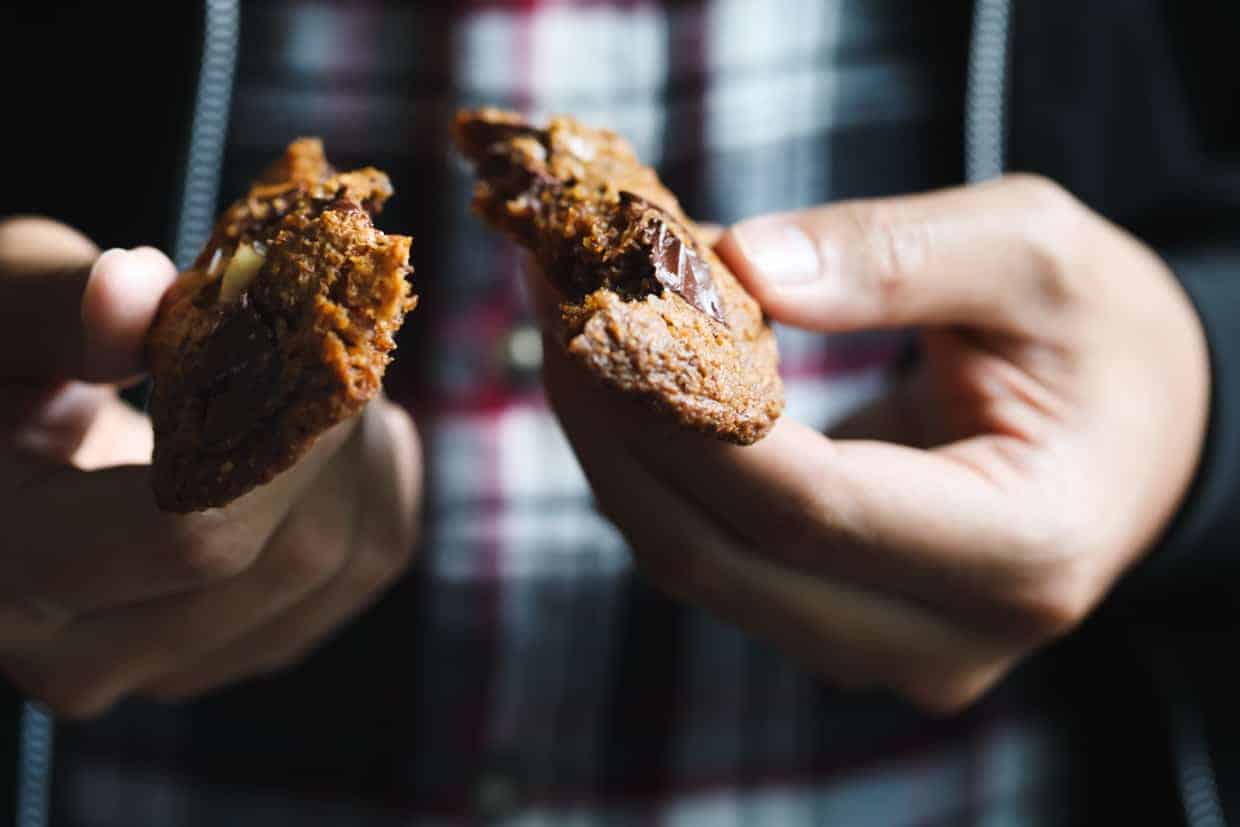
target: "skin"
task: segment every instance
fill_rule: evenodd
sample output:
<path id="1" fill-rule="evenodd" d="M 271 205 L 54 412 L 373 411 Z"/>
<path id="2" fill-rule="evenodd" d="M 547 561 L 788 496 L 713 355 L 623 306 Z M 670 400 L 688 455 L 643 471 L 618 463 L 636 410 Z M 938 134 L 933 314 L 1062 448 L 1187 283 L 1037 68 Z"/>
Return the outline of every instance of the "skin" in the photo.
<path id="1" fill-rule="evenodd" d="M 34 217 L 0 221 L 0 515 L 5 530 L 0 561 L 0 670 L 22 690 L 48 704 L 56 714 L 73 718 L 94 717 L 129 693 L 172 701 L 295 663 L 341 624 L 371 603 L 406 569 L 417 540 L 421 479 L 420 447 L 412 422 L 402 410 L 381 398 L 369 403 L 363 414 L 328 431 L 296 467 L 225 508 L 186 516 L 158 512 L 149 484 L 150 423 L 119 400 L 115 387 L 142 374 L 142 339 L 175 268 L 163 254 L 149 247 L 100 253 L 87 238 L 60 223 Z"/>
<path id="2" fill-rule="evenodd" d="M 742 448 L 675 428 L 589 382 L 548 337 L 544 378 L 548 396 L 588 476 L 599 504 L 630 541 L 639 568 L 666 592 L 731 620 L 841 686 L 889 688 L 931 711 L 954 711 L 972 702 L 1028 653 L 1077 626 L 1099 603 L 1116 580 L 1152 547 L 1182 500 L 1197 464 L 1206 428 L 1210 380 L 1206 345 L 1199 320 L 1171 272 L 1150 250 L 1043 178 L 1015 176 L 978 186 L 902 198 L 846 203 L 745 221 L 725 231 L 715 248 L 774 320 L 824 333 L 916 325 L 925 356 L 915 377 L 842 425 L 832 437 L 786 417 L 758 444 Z M 556 299 L 538 277 L 529 286 L 543 317 L 551 319 Z"/>
<path id="3" fill-rule="evenodd" d="M 1043 179 L 1018 176 L 971 188 L 879 201 L 848 203 L 746 221 L 724 232 L 715 248 L 775 320 L 824 332 L 910 325 L 921 328 L 925 359 L 916 377 L 827 436 L 786 417 L 756 446 L 738 447 L 675 428 L 593 384 L 548 338 L 544 375 L 549 398 L 589 478 L 600 506 L 628 537 L 640 570 L 669 593 L 725 616 L 843 687 L 884 686 L 931 710 L 950 711 L 972 702 L 1026 654 L 1077 625 L 1155 542 L 1189 487 L 1205 435 L 1210 377 L 1201 324 L 1172 274 L 1150 250 Z M 130 692 L 173 700 L 292 663 L 368 603 L 406 567 L 415 539 L 421 475 L 417 436 L 405 415 L 382 400 L 328 434 L 297 467 L 221 511 L 179 517 L 156 512 L 147 482 L 150 425 L 118 403 L 112 384 L 141 371 L 140 341 L 173 267 L 153 249 L 98 253 L 85 238 L 54 222 L 18 218 L 0 224 L 0 350 L 4 554 L 0 556 L 0 669 L 24 690 L 73 718 L 94 715 Z M 556 302 L 541 278 L 530 280 L 535 305 L 549 320 Z"/>

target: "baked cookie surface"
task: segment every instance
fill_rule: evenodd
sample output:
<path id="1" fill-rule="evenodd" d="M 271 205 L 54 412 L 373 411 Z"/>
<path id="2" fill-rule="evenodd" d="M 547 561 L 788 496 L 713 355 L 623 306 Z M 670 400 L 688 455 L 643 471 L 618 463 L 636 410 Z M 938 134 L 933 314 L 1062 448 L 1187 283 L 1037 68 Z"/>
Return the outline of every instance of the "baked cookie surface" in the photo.
<path id="1" fill-rule="evenodd" d="M 555 117 L 542 129 L 513 113 L 486 109 L 458 113 L 454 128 L 455 145 L 474 166 L 477 178 L 473 208 L 488 222 L 528 249 L 561 296 L 559 333 L 570 356 L 608 386 L 641 399 L 685 426 L 740 444 L 753 443 L 766 434 L 783 410 L 783 395 L 775 339 L 758 306 L 700 236 L 700 232 L 650 168 L 640 163 L 627 142 L 616 134 L 586 126 L 568 117 Z"/>
<path id="2" fill-rule="evenodd" d="M 148 406 L 156 435 L 152 479 L 158 505 L 167 511 L 184 512 L 221 506 L 268 481 L 297 461 L 325 429 L 359 412 L 379 390 L 403 318 L 416 304 L 408 279 L 411 238 L 386 234 L 374 227 L 372 218 L 393 191 L 386 175 L 372 167 L 338 174 L 328 163 L 318 139 L 299 139 L 253 185 L 249 193 L 226 210 L 196 261 L 166 292 L 145 343 L 154 385 Z"/>

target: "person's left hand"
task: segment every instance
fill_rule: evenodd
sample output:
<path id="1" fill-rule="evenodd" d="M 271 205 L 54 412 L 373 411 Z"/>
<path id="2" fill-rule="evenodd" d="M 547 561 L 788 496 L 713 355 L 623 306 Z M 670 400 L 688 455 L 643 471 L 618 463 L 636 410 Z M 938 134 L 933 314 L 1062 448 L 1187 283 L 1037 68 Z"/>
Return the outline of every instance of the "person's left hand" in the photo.
<path id="1" fill-rule="evenodd" d="M 600 505 L 630 541 L 639 568 L 671 594 L 708 608 L 775 644 L 838 685 L 887 687 L 932 710 L 954 710 L 972 701 L 1032 649 L 1073 628 L 1100 602 L 1116 579 L 1155 544 L 1187 490 L 1201 450 L 1207 419 L 1209 372 L 1204 336 L 1195 313 L 1167 267 L 1147 248 L 1043 178 L 1016 176 L 980 186 L 906 198 L 844 204 L 746 221 L 726 232 L 716 249 L 775 320 L 824 332 L 921 325 L 924 362 L 913 380 L 844 426 L 851 439 L 833 439 L 786 417 L 758 444 L 741 448 L 677 428 L 597 386 L 548 340 L 545 373 L 547 392 L 587 474 Z"/>
<path id="2" fill-rule="evenodd" d="M 381 596 L 409 567 L 418 541 L 423 468 L 417 432 L 409 415 L 380 395 L 362 413 L 327 430 L 294 466 L 224 507 L 184 515 L 158 510 L 150 480 L 151 422 L 120 400 L 115 384 L 129 381 L 144 369 L 143 343 L 164 291 L 177 274 L 171 260 L 151 247 L 101 253 L 86 237 L 59 222 L 35 217 L 0 219 L 0 526 L 0 677 L 63 718 L 95 718 L 124 697 L 143 695 L 166 701 L 184 700 L 224 686 L 291 667 Z"/>

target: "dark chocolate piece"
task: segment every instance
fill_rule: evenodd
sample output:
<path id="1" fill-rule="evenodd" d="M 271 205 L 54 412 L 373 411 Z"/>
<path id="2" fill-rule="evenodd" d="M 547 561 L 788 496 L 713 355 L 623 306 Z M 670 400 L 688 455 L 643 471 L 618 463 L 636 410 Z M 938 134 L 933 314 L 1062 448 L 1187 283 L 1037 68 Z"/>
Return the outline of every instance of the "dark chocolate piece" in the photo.
<path id="1" fill-rule="evenodd" d="M 758 306 L 708 245 L 651 168 L 642 164 L 621 136 L 559 116 L 540 129 L 513 113 L 486 109 L 459 113 L 454 131 L 457 145 L 474 164 L 478 178 L 474 202 L 477 213 L 525 247 L 561 297 L 556 331 L 569 356 L 588 372 L 622 394 L 642 400 L 683 425 L 738 444 L 751 444 L 768 432 L 782 411 L 783 401 L 775 339 Z"/>
<path id="2" fill-rule="evenodd" d="M 204 389 L 206 404 L 202 432 L 204 443 L 214 449 L 223 450 L 241 442 L 272 409 L 281 375 L 281 358 L 274 333 L 255 311 L 244 294 L 237 306 L 231 310 L 208 340 L 196 380 Z"/>
<path id="3" fill-rule="evenodd" d="M 660 285 L 675 292 L 697 309 L 718 321 L 726 324 L 720 299 L 707 265 L 698 249 L 695 241 L 687 241 L 670 226 L 678 222 L 663 209 L 634 193 L 624 191 L 619 194 L 623 205 L 635 212 L 634 222 L 649 221 L 648 231 L 651 235 L 651 263 L 654 275 Z M 688 231 L 682 225 L 680 232 L 688 237 Z"/>

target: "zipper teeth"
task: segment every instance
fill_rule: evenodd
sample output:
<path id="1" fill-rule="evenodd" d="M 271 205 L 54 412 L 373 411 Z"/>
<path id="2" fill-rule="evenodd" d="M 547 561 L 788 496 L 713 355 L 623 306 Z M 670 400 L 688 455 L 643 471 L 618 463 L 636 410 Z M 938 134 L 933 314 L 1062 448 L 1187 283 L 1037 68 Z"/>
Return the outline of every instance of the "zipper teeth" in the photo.
<path id="1" fill-rule="evenodd" d="M 1164 630 L 1142 627 L 1138 632 L 1145 664 L 1166 707 L 1168 737 L 1176 774 L 1176 781 L 1187 824 L 1191 827 L 1226 827 L 1227 821 L 1206 735 L 1206 725 L 1194 703 L 1194 692 L 1184 673 L 1184 667 L 1177 656 L 1174 642 Z"/>
<path id="2" fill-rule="evenodd" d="M 965 174 L 967 183 L 978 183 L 1001 175 L 1006 167 L 1008 51 L 1013 0 L 976 0 L 968 66 L 965 107 Z M 1208 750 L 1203 723 L 1194 708 L 1183 699 L 1192 693 L 1179 677 L 1177 665 L 1164 662 L 1152 664 L 1155 678 L 1160 681 L 1169 706 L 1171 747 L 1176 768 L 1178 787 L 1187 822 L 1192 827 L 1223 827 L 1227 824 L 1215 773 Z M 1153 647 L 1157 656 L 1173 651 L 1158 634 Z"/>
<path id="3" fill-rule="evenodd" d="M 53 748 L 53 735 L 54 727 L 52 717 L 35 703 L 28 702 L 23 705 L 20 726 L 20 747 L 16 810 L 16 827 L 46 827 L 48 820 L 49 782 Z"/>
<path id="4" fill-rule="evenodd" d="M 1196 731 L 1192 740 L 1182 737 L 1178 738 L 1177 752 L 1182 756 L 1179 762 L 1178 770 L 1181 798 L 1190 827 L 1226 827 L 1226 820 L 1223 813 L 1220 795 L 1211 765 L 1203 750 L 1204 734 Z"/>
<path id="5" fill-rule="evenodd" d="M 238 48 L 240 25 L 240 0 L 207 0 L 205 6 L 204 47 L 192 119 L 188 155 L 173 253 L 177 266 L 183 268 L 190 264 L 207 237 L 215 211 Z M 54 741 L 54 718 L 36 704 L 28 702 L 22 708 L 15 819 L 17 827 L 47 827 Z"/>
<path id="6" fill-rule="evenodd" d="M 970 184 L 1000 176 L 1005 168 L 1007 58 L 1012 0 L 976 0 L 967 77 L 965 112 L 965 176 Z"/>
<path id="7" fill-rule="evenodd" d="M 204 50 L 197 88 L 174 252 L 177 266 L 183 269 L 189 266 L 208 236 L 216 209 L 238 46 L 240 25 L 239 0 L 207 0 L 205 11 Z"/>

